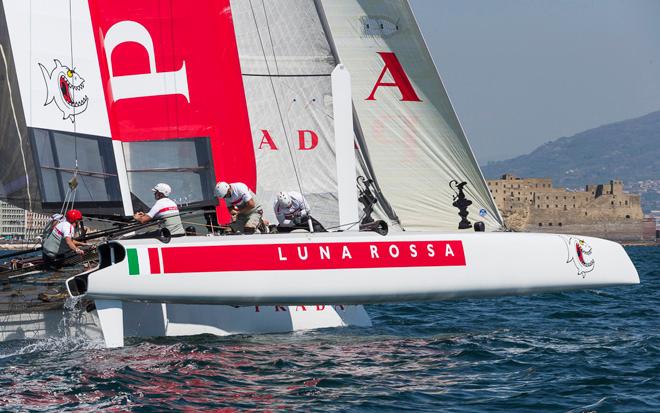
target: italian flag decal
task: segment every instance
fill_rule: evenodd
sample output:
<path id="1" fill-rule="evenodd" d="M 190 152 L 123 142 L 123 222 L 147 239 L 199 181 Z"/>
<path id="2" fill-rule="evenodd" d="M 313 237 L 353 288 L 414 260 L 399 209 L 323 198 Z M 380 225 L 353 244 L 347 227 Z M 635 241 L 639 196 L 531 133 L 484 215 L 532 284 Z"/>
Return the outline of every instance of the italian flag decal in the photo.
<path id="1" fill-rule="evenodd" d="M 128 265 L 129 275 L 161 274 L 161 257 L 159 248 L 129 248 L 126 250 Z"/>

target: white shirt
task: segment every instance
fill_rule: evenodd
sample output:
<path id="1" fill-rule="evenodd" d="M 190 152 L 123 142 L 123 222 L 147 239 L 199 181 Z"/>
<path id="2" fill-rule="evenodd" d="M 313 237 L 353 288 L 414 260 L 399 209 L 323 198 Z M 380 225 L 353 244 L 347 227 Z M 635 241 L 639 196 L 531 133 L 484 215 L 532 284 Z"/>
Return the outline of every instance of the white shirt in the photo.
<path id="1" fill-rule="evenodd" d="M 249 202 L 253 197 L 248 187 L 243 183 L 238 182 L 238 183 L 230 183 L 231 193 L 230 198 L 226 202 L 228 208 L 235 207 L 239 209 L 243 207 L 245 203 Z"/>
<path id="2" fill-rule="evenodd" d="M 168 198 L 162 198 L 157 200 L 151 209 L 147 214 L 153 219 L 159 218 L 163 218 L 179 214 L 178 206 L 175 202 Z"/>
<path id="3" fill-rule="evenodd" d="M 74 234 L 74 228 L 72 224 L 67 221 L 63 221 L 58 223 L 44 241 L 42 246 L 43 252 L 52 257 L 66 252 L 69 248 L 65 241 L 64 241 L 66 237 L 72 238 Z"/>
<path id="4" fill-rule="evenodd" d="M 147 214 L 153 219 L 164 218 L 164 227 L 168 229 L 172 235 L 180 235 L 185 233 L 182 224 L 179 214 L 179 210 L 177 204 L 172 200 L 168 198 L 162 198 L 157 200 L 151 209 Z"/>
<path id="5" fill-rule="evenodd" d="M 62 221 L 57 224 L 53 230 L 53 231 L 59 238 L 73 237 L 74 232 L 74 228 L 72 224 L 67 221 Z"/>
<path id="6" fill-rule="evenodd" d="M 284 226 L 292 226 L 300 223 L 302 218 L 306 217 L 310 211 L 309 205 L 303 196 L 303 195 L 295 191 L 286 192 L 291 200 L 291 206 L 287 208 L 280 206 L 277 200 L 275 202 L 273 208 L 278 221 L 279 225 Z"/>

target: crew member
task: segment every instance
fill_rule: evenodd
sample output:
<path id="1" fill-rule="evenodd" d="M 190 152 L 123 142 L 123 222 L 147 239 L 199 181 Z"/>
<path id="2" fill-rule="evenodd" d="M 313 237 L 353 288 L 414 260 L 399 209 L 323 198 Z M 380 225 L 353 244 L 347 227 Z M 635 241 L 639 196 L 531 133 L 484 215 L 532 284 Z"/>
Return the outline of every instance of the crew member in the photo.
<path id="1" fill-rule="evenodd" d="M 167 229 L 172 237 L 186 236 L 179 213 L 178 205 L 168 197 L 171 193 L 171 187 L 165 183 L 159 183 L 152 188 L 156 202 L 147 214 L 140 212 L 134 213 L 134 219 L 143 224 L 147 223 L 154 219 L 164 218 L 164 223 L 160 226 Z M 160 230 L 139 234 L 136 238 L 143 238 L 156 237 L 160 234 Z"/>
<path id="2" fill-rule="evenodd" d="M 41 241 L 45 240 L 50 234 L 55 227 L 55 226 L 61 222 L 65 221 L 65 217 L 61 214 L 60 213 L 56 213 L 51 216 L 51 220 L 47 223 L 42 231 L 40 238 L 41 238 Z"/>
<path id="3" fill-rule="evenodd" d="M 42 245 L 42 253 L 44 260 L 48 263 L 53 263 L 64 258 L 69 251 L 82 255 L 85 252 L 79 247 L 86 244 L 73 239 L 75 229 L 82 219 L 82 215 L 79 210 L 73 209 L 66 212 L 65 219 L 56 224 L 45 239 Z"/>
<path id="4" fill-rule="evenodd" d="M 325 230 L 321 224 L 309 215 L 310 211 L 309 205 L 303 195 L 295 191 L 279 192 L 273 206 L 276 217 L 278 221 L 277 232 L 289 232 L 295 229 L 300 229 L 309 230 L 309 220 L 311 220 L 315 232 L 324 232 Z"/>
<path id="5" fill-rule="evenodd" d="M 244 183 L 238 182 L 230 184 L 226 182 L 218 182 L 215 188 L 215 193 L 216 197 L 224 199 L 230 214 L 232 215 L 232 219 L 231 228 L 236 232 L 243 232 L 246 234 L 253 234 L 257 228 L 264 224 L 262 219 L 263 211 L 260 203 L 256 200 L 255 195 Z"/>

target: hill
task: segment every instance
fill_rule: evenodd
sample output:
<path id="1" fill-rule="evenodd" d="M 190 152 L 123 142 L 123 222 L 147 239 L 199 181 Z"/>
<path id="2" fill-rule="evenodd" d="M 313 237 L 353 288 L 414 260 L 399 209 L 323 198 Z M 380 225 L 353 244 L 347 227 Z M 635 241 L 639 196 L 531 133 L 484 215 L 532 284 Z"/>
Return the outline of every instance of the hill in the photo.
<path id="1" fill-rule="evenodd" d="M 604 183 L 612 179 L 624 180 L 625 190 L 642 194 L 642 206 L 646 213 L 652 209 L 660 209 L 660 110 L 641 117 L 605 125 L 546 143 L 530 153 L 507 160 L 491 162 L 481 167 L 487 179 L 496 178 L 507 172 L 522 177 L 551 177 L 556 187 L 581 188 L 590 183 Z"/>

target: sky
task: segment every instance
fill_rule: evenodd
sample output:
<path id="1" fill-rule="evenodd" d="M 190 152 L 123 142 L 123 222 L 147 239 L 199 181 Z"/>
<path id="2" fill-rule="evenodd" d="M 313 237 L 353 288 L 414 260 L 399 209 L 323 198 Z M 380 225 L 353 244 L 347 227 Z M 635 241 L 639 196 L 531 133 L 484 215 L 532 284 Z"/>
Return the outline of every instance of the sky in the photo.
<path id="1" fill-rule="evenodd" d="M 543 143 L 609 123 L 637 117 L 660 109 L 660 0 L 409 0 L 444 83 L 480 164 L 528 153 Z"/>

